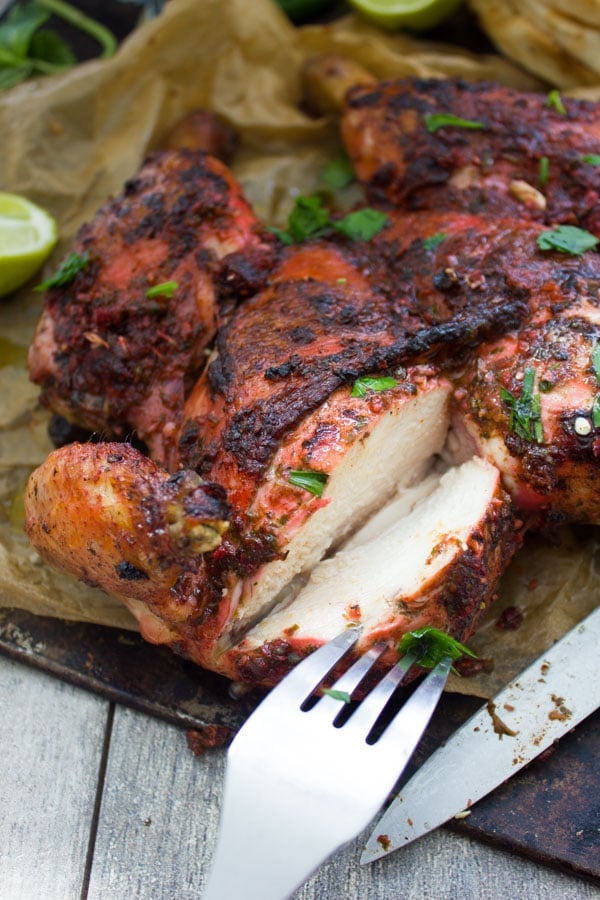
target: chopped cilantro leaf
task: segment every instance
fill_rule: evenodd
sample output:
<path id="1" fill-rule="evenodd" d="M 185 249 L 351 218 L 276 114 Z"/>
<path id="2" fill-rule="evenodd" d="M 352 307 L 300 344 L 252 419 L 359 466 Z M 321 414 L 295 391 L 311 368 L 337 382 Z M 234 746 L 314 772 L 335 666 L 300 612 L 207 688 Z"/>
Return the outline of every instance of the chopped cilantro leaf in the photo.
<path id="1" fill-rule="evenodd" d="M 575 226 L 565 225 L 559 225 L 552 230 L 542 232 L 537 238 L 537 245 L 542 251 L 555 250 L 573 255 L 581 255 L 588 250 L 595 248 L 600 242 L 593 234 Z"/>
<path id="2" fill-rule="evenodd" d="M 286 244 L 301 242 L 309 238 L 324 235 L 336 230 L 352 240 L 368 240 L 380 231 L 388 221 L 387 216 L 380 211 L 367 207 L 352 212 L 338 220 L 333 220 L 328 209 L 322 205 L 321 198 L 317 195 L 298 197 L 288 220 L 288 230 L 270 229 Z"/>
<path id="3" fill-rule="evenodd" d="M 168 281 L 153 286 L 146 291 L 146 297 L 150 299 L 160 297 L 172 298 L 179 285 L 177 281 Z"/>
<path id="4" fill-rule="evenodd" d="M 418 655 L 417 662 L 419 666 L 426 668 L 434 668 L 445 656 L 450 656 L 452 660 L 457 660 L 466 655 L 473 658 L 477 658 L 474 653 L 449 635 L 431 626 L 428 626 L 408 633 L 403 636 L 398 645 L 398 651 L 403 654 L 416 650 Z"/>
<path id="5" fill-rule="evenodd" d="M 46 280 L 35 287 L 35 291 L 43 291 L 55 287 L 60 287 L 68 285 L 75 279 L 76 275 L 86 267 L 89 261 L 89 254 L 86 252 L 81 254 L 71 251 L 63 261 L 55 273 Z"/>
<path id="6" fill-rule="evenodd" d="M 596 377 L 596 381 L 600 386 L 600 342 L 596 342 L 593 347 L 591 354 L 591 361 L 593 370 Z"/>
<path id="7" fill-rule="evenodd" d="M 307 470 L 290 470 L 288 477 L 288 481 L 295 486 L 302 488 L 308 491 L 319 498 L 322 494 L 329 476 L 325 473 Z"/>
<path id="8" fill-rule="evenodd" d="M 355 178 L 355 174 L 349 157 L 345 154 L 341 154 L 326 164 L 322 171 L 321 176 L 322 180 L 331 190 L 336 191 L 341 190 L 349 185 Z"/>
<path id="9" fill-rule="evenodd" d="M 347 704 L 351 702 L 351 695 L 347 692 L 334 689 L 330 689 L 324 688 L 322 691 L 323 694 L 328 696 L 334 699 L 342 702 Z"/>
<path id="10" fill-rule="evenodd" d="M 588 164 L 594 166 L 600 166 L 600 154 L 592 154 L 583 156 L 583 161 Z"/>
<path id="11" fill-rule="evenodd" d="M 428 132 L 432 133 L 436 132 L 439 128 L 449 126 L 475 130 L 481 130 L 486 128 L 484 123 L 477 121 L 460 118 L 452 114 L 437 113 L 424 115 L 424 121 Z"/>
<path id="12" fill-rule="evenodd" d="M 330 223 L 330 213 L 322 204 L 319 196 L 301 196 L 296 199 L 295 205 L 289 217 L 288 224 L 288 231 L 294 241 L 300 242 L 312 236 L 324 233 Z"/>
<path id="13" fill-rule="evenodd" d="M 444 232 L 439 232 L 435 234 L 428 237 L 423 240 L 423 244 L 424 248 L 428 251 L 432 251 L 438 247 L 447 237 L 447 234 Z"/>
<path id="14" fill-rule="evenodd" d="M 541 416 L 541 407 L 539 393 L 534 395 L 535 371 L 532 367 L 525 370 L 520 398 L 516 396 L 503 387 L 499 388 L 501 397 L 510 410 L 509 429 L 524 440 L 537 443 L 543 443 L 544 437 Z"/>
<path id="15" fill-rule="evenodd" d="M 596 394 L 592 406 L 591 415 L 592 413 L 592 421 L 594 428 L 600 428 L 600 394 Z"/>
<path id="16" fill-rule="evenodd" d="M 538 179 L 540 187 L 545 187 L 547 183 L 549 174 L 549 160 L 547 156 L 542 156 L 539 161 L 539 174 Z"/>
<path id="17" fill-rule="evenodd" d="M 387 223 L 388 219 L 387 215 L 373 208 L 367 207 L 350 213 L 341 219 L 331 223 L 336 230 L 352 240 L 369 240 L 377 234 Z"/>
<path id="18" fill-rule="evenodd" d="M 366 376 L 358 378 L 354 381 L 350 395 L 353 397 L 363 397 L 367 395 L 368 391 L 383 391 L 395 387 L 398 383 L 396 379 L 388 376 Z"/>
<path id="19" fill-rule="evenodd" d="M 562 115 L 566 115 L 567 111 L 562 100 L 559 90 L 554 89 L 549 92 L 546 99 L 546 106 L 550 107 L 554 109 Z"/>

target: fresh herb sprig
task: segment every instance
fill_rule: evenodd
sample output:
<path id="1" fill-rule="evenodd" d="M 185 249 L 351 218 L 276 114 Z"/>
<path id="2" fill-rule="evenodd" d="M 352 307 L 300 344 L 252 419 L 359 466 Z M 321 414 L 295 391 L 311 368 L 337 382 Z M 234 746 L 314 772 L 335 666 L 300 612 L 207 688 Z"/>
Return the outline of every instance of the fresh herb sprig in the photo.
<path id="1" fill-rule="evenodd" d="M 356 179 L 352 163 L 347 154 L 341 152 L 339 155 L 327 163 L 322 170 L 321 177 L 323 183 L 333 191 L 343 190 Z"/>
<path id="2" fill-rule="evenodd" d="M 576 226 L 564 225 L 558 225 L 554 229 L 542 232 L 536 239 L 538 247 L 544 251 L 556 251 L 578 256 L 589 250 L 593 249 L 600 243 L 599 239 L 589 232 Z"/>
<path id="3" fill-rule="evenodd" d="M 465 119 L 449 113 L 434 113 L 424 115 L 424 123 L 429 133 L 434 133 L 439 129 L 443 127 L 455 127 L 473 130 L 485 130 L 486 124 L 480 121 Z"/>
<path id="4" fill-rule="evenodd" d="M 448 236 L 446 232 L 438 232 L 423 239 L 423 244 L 424 248 L 428 251 L 432 251 L 436 249 Z"/>
<path id="5" fill-rule="evenodd" d="M 446 633 L 431 626 L 427 626 L 408 633 L 403 636 L 398 645 L 398 651 L 404 655 L 410 651 L 417 651 L 417 664 L 424 668 L 433 668 L 445 657 L 449 655 L 454 662 L 464 656 L 476 658 L 475 654 L 468 648 Z"/>
<path id="6" fill-rule="evenodd" d="M 500 387 L 500 394 L 503 401 L 508 407 L 510 412 L 509 429 L 524 440 L 534 443 L 543 443 L 544 439 L 541 415 L 540 393 L 534 393 L 535 377 L 535 369 L 527 368 L 524 373 L 521 394 L 518 398 L 504 387 Z"/>
<path id="7" fill-rule="evenodd" d="M 308 491 L 317 497 L 321 496 L 327 483 L 328 479 L 327 473 L 310 470 L 290 470 L 287 477 L 289 483 Z"/>
<path id="8" fill-rule="evenodd" d="M 152 286 L 146 292 L 146 297 L 149 299 L 164 297 L 169 299 L 173 297 L 179 286 L 177 281 L 172 280 L 160 283 Z"/>
<path id="9" fill-rule="evenodd" d="M 368 207 L 352 212 L 339 219 L 333 219 L 328 209 L 322 205 L 322 199 L 317 195 L 296 197 L 295 205 L 288 219 L 288 226 L 286 230 L 275 228 L 271 230 L 286 244 L 300 243 L 312 237 L 323 236 L 338 231 L 352 240 L 370 240 L 384 227 L 388 220 L 387 215 L 375 209 Z"/>
<path id="10" fill-rule="evenodd" d="M 105 26 L 86 15 L 66 0 L 35 0 L 35 2 L 17 4 L 9 11 L 4 22 L 0 24 L 0 90 L 9 88 L 31 77 L 42 75 L 48 75 L 67 70 L 78 62 L 68 43 L 56 32 L 43 27 L 52 15 L 58 16 L 71 25 L 92 37 L 100 45 L 102 58 L 112 56 L 117 48 L 116 38 Z"/>
<path id="11" fill-rule="evenodd" d="M 330 697 L 335 700 L 348 704 L 351 702 L 351 696 L 348 692 L 335 689 L 325 688 L 322 690 L 322 694 Z"/>
<path id="12" fill-rule="evenodd" d="M 594 345 L 591 354 L 591 362 L 596 381 L 597 386 L 600 387 L 600 343 L 596 342 Z M 594 428 L 600 428 L 600 391 L 595 396 L 592 405 L 591 415 Z"/>
<path id="13" fill-rule="evenodd" d="M 567 111 L 559 91 L 553 88 L 548 94 L 546 100 L 546 106 L 552 108 L 560 114 L 562 115 L 566 115 Z"/>
<path id="14" fill-rule="evenodd" d="M 34 290 L 40 292 L 55 287 L 62 287 L 68 285 L 75 279 L 76 275 L 86 267 L 90 260 L 89 253 L 85 252 L 82 254 L 72 252 L 67 255 L 54 274 L 46 280 L 35 287 Z"/>
<path id="15" fill-rule="evenodd" d="M 390 389 L 396 386 L 398 382 L 395 378 L 388 376 L 363 376 L 354 381 L 351 389 L 350 396 L 355 397 L 365 397 L 369 391 L 379 392 Z"/>

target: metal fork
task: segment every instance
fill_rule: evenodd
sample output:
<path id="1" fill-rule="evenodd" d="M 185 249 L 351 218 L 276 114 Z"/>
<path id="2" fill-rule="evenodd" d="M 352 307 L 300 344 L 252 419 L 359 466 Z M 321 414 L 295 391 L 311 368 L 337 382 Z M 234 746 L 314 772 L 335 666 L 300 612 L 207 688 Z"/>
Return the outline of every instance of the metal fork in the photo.
<path id="1" fill-rule="evenodd" d="M 203 900 L 285 900 L 325 859 L 360 833 L 375 816 L 401 774 L 428 723 L 440 697 L 452 665 L 451 657 L 444 657 L 404 703 L 380 736 L 371 734 L 386 705 L 417 659 L 412 653 L 406 655 L 392 668 L 351 712 L 344 700 L 353 694 L 384 651 L 384 646 L 375 646 L 356 661 L 310 709 L 307 703 L 326 677 L 358 639 L 361 628 L 351 627 L 304 660 L 268 695 L 242 727 L 229 748 L 219 838 Z"/>

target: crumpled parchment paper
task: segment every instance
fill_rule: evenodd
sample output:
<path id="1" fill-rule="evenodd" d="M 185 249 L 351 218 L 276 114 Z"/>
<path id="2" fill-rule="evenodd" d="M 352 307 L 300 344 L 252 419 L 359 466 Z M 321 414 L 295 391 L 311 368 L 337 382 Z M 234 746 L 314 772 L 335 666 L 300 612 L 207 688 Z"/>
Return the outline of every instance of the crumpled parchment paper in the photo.
<path id="1" fill-rule="evenodd" d="M 88 62 L 65 74 L 23 84 L 0 96 L 0 189 L 20 193 L 49 209 L 58 219 L 62 239 L 46 269 L 52 271 L 78 227 L 134 173 L 149 150 L 159 146 L 172 125 L 185 113 L 201 106 L 216 111 L 238 131 L 242 146 L 232 168 L 258 212 L 273 224 L 283 224 L 296 194 L 318 189 L 322 165 L 340 149 L 334 117 L 313 118 L 301 110 L 301 66 L 309 58 L 326 53 L 349 56 L 380 77 L 461 75 L 471 80 L 490 79 L 529 90 L 548 87 L 499 56 L 479 56 L 454 46 L 436 45 L 401 35 L 387 35 L 351 16 L 331 25 L 294 28 L 270 0 L 202 0 L 170 0 L 161 16 L 139 28 L 110 60 Z M 47 435 L 48 414 L 37 406 L 37 389 L 28 382 L 25 353 L 39 315 L 41 296 L 28 288 L 0 305 L 0 606 L 23 608 L 35 613 L 135 629 L 135 621 L 118 602 L 46 567 L 28 544 L 23 532 L 22 491 L 28 474 L 52 448 Z M 503 582 L 499 600 L 471 644 L 480 656 L 494 661 L 492 674 L 453 680 L 452 689 L 487 697 L 595 606 L 600 583 L 596 531 L 576 535 L 565 531 L 561 545 L 549 547 L 543 539 L 533 538 L 512 565 Z M 504 607 L 518 607 L 523 623 L 515 630 L 499 629 L 495 624 Z"/>

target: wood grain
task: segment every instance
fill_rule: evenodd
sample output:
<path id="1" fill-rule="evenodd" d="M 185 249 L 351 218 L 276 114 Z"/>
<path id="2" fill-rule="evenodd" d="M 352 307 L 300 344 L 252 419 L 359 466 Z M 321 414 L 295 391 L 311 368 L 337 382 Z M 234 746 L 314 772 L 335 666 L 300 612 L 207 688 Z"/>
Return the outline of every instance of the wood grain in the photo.
<path id="1" fill-rule="evenodd" d="M 106 898 L 141 899 L 200 897 L 205 875 L 215 839 L 224 766 L 224 752 L 211 752 L 196 758 L 188 748 L 184 732 L 144 715 L 125 708 L 118 708 L 115 715 L 88 894 L 89 900 L 102 900 Z"/>
<path id="2" fill-rule="evenodd" d="M 45 674 L 26 669 L 11 661 L 0 657 L 0 723 L 2 762 L 0 769 L 0 899 L 5 900 L 65 900 L 79 897 L 86 859 L 109 703 L 72 688 Z"/>
<path id="3" fill-rule="evenodd" d="M 16 662 L 0 657 L 0 726 L 2 757 L 0 772 L 0 900 L 200 900 L 215 843 L 225 763 L 225 750 L 211 751 L 197 758 L 190 752 L 183 730 L 128 708 L 117 706 L 111 730 L 108 702 Z M 463 900 L 593 900 L 599 891 L 590 884 L 442 829 L 371 866 L 359 867 L 361 839 L 340 852 L 296 893 L 295 900 Z M 110 737 L 97 823 L 93 820 L 96 787 L 103 774 L 102 763 L 105 733 Z M 88 880 L 86 869 L 88 846 L 92 857 Z M 261 900 L 249 894 L 241 900 Z"/>
<path id="4" fill-rule="evenodd" d="M 181 732 L 164 723 L 128 709 L 118 709 L 114 724 L 88 900 L 170 900 L 174 898 L 200 898 L 215 843 L 226 751 L 210 751 L 199 758 L 193 757 Z M 541 900 L 559 897 L 563 900 L 591 900 L 598 895 L 591 885 L 441 829 L 381 862 L 363 868 L 358 864 L 363 842 L 357 841 L 337 855 L 294 895 L 299 900 L 409 900 L 443 900 L 461 896 L 464 900 Z M 250 893 L 241 900 L 261 900 Z"/>

